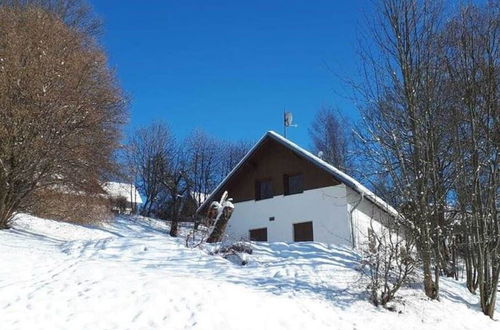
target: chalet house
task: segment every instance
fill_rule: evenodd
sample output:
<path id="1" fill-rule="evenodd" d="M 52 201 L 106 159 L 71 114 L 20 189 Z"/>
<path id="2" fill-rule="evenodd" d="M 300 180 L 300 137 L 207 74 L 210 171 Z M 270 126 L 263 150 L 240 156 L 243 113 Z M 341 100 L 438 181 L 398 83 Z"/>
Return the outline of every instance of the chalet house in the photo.
<path id="1" fill-rule="evenodd" d="M 398 216 L 397 211 L 357 181 L 331 165 L 273 131 L 268 131 L 257 143 L 203 203 L 197 212 L 205 213 L 211 202 L 220 199 L 222 194 L 227 191 L 235 207 L 226 232 L 229 238 L 271 242 L 312 241 L 351 246 L 357 246 L 368 239 L 370 228 L 377 230 L 385 223 Z"/>

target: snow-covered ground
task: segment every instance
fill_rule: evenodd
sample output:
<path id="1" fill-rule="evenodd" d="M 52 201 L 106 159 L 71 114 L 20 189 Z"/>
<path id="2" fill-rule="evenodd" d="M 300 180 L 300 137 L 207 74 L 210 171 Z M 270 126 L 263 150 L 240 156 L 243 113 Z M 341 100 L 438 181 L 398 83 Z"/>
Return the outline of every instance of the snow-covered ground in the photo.
<path id="1" fill-rule="evenodd" d="M 185 248 L 183 239 L 173 239 L 168 236 L 166 226 L 159 222 L 142 218 L 118 218 L 112 223 L 99 228 L 90 228 L 21 215 L 16 218 L 14 229 L 0 232 L 0 329 L 9 329 L 302 329 L 483 329 L 500 329 L 500 322 L 490 320 L 479 311 L 476 297 L 469 294 L 462 284 L 446 279 L 441 282 L 441 302 L 428 301 L 418 289 L 406 289 L 401 292 L 405 302 L 398 305 L 400 312 L 392 312 L 372 306 L 366 300 L 363 288 L 364 284 L 357 269 L 359 257 L 348 249 L 315 243 L 265 243 L 253 245 L 254 253 L 246 266 L 238 266 L 218 256 L 212 256 L 198 248 Z"/>

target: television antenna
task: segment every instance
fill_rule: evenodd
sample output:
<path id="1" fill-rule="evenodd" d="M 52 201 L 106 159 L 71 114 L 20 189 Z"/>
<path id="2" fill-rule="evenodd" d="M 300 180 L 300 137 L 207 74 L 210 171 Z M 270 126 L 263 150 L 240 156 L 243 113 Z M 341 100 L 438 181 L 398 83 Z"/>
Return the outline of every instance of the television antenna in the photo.
<path id="1" fill-rule="evenodd" d="M 297 124 L 293 124 L 293 114 L 284 110 L 283 125 L 284 123 L 284 137 L 287 138 L 287 128 L 290 127 L 298 127 L 298 125 Z"/>

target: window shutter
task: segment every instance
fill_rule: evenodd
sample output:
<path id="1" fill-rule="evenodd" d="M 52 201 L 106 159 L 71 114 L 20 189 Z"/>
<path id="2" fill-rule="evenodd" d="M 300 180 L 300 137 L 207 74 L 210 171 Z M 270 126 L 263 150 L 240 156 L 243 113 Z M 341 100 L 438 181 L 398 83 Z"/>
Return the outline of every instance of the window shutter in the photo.
<path id="1" fill-rule="evenodd" d="M 285 195 L 289 195 L 289 176 L 286 174 L 284 174 L 283 177 L 284 194 Z"/>
<path id="2" fill-rule="evenodd" d="M 255 200 L 260 200 L 261 198 L 261 190 L 260 183 L 259 181 L 255 181 Z"/>

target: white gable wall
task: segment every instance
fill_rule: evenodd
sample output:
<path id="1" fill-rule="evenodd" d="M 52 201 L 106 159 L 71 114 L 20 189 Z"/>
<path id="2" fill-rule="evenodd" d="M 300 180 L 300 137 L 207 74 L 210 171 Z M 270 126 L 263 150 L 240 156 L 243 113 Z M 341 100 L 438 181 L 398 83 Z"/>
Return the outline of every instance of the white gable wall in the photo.
<path id="1" fill-rule="evenodd" d="M 347 205 L 346 186 L 342 184 L 340 185 L 304 191 L 303 193 L 285 196 L 276 196 L 272 198 L 256 201 L 254 200 L 236 203 L 234 212 L 228 224 L 227 233 L 230 239 L 236 240 L 240 239 L 249 240 L 249 229 L 267 228 L 268 241 L 274 242 L 278 241 L 289 242 L 294 241 L 293 224 L 302 222 L 313 221 L 313 240 L 330 244 L 351 245 L 351 232 Z M 270 221 L 269 217 L 275 217 L 274 221 Z"/>

